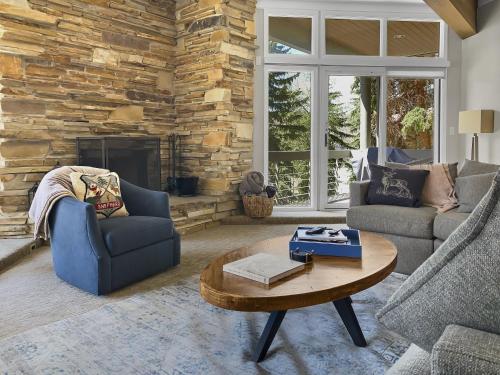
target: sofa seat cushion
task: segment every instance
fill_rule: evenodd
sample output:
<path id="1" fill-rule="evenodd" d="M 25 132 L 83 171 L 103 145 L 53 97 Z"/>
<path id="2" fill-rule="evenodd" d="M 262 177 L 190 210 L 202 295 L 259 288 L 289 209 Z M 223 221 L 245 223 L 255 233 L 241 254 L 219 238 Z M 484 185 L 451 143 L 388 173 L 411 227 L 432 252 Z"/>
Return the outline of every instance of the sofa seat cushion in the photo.
<path id="1" fill-rule="evenodd" d="M 409 237 L 431 239 L 433 238 L 433 224 L 436 213 L 436 209 L 432 207 L 422 207 L 416 208 L 385 205 L 365 205 L 350 208 L 347 213 L 347 226 L 357 229 L 382 233 L 392 234 Z"/>
<path id="2" fill-rule="evenodd" d="M 455 209 L 444 213 L 438 214 L 434 221 L 434 236 L 440 240 L 445 241 L 454 230 L 467 219 L 470 213 L 463 213 L 457 212 L 457 209 Z"/>
<path id="3" fill-rule="evenodd" d="M 173 224 L 171 220 L 166 218 L 142 216 L 129 216 L 127 217 L 119 217 L 106 219 L 99 222 L 105 244 L 108 249 L 111 256 L 117 256 L 136 249 L 169 239 L 173 237 Z"/>

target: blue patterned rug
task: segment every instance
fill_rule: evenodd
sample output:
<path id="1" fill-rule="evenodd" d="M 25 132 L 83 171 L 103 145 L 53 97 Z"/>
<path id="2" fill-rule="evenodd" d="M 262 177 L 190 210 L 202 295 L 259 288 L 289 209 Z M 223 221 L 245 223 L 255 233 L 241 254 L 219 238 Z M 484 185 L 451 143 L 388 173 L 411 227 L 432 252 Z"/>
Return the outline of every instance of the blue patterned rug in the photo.
<path id="1" fill-rule="evenodd" d="M 353 297 L 353 305 L 368 343 L 365 349 L 353 345 L 332 304 L 325 304 L 288 312 L 265 360 L 258 364 L 251 361 L 252 351 L 269 315 L 265 313 L 247 313 L 228 311 L 211 306 L 201 299 L 198 292 L 198 277 L 190 277 L 178 283 L 156 290 L 142 293 L 121 301 L 109 304 L 84 314 L 46 325 L 0 341 L 0 374 L 170 374 L 195 374 L 212 375 L 235 374 L 315 374 L 383 374 L 408 347 L 407 342 L 379 325 L 374 317 L 375 313 L 405 279 L 403 275 L 393 274 L 381 283 Z"/>

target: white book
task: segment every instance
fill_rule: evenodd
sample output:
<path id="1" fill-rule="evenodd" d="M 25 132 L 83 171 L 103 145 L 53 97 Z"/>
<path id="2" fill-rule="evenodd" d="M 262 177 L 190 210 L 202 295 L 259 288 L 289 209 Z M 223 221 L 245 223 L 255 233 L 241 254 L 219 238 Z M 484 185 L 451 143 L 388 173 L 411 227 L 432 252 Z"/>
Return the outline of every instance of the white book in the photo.
<path id="1" fill-rule="evenodd" d="M 239 276 L 247 278 L 267 285 L 292 274 L 304 269 L 306 264 L 289 259 L 285 256 L 280 256 L 263 253 L 258 253 L 248 257 L 223 265 L 223 271 Z"/>

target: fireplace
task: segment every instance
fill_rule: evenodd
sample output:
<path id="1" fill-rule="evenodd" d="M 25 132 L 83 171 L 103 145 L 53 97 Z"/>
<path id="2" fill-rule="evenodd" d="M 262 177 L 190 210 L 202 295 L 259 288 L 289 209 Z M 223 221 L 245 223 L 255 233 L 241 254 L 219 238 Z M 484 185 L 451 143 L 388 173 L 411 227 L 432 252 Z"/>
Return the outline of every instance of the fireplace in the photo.
<path id="1" fill-rule="evenodd" d="M 160 146 L 160 139 L 157 137 L 133 137 L 108 136 L 104 137 L 77 137 L 76 141 L 78 164 L 100 168 L 105 168 L 117 173 L 122 178 L 129 182 L 141 187 L 154 190 L 161 190 Z"/>

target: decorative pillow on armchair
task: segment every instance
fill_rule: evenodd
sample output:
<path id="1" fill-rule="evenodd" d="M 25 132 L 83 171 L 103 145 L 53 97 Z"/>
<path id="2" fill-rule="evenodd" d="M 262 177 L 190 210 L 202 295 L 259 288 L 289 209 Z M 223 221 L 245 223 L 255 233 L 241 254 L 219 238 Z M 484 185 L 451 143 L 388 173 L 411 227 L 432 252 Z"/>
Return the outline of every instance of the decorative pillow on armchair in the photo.
<path id="1" fill-rule="evenodd" d="M 99 175 L 92 175 L 75 172 L 70 174 L 74 192 L 77 198 L 82 201 L 92 204 L 95 208 L 98 219 L 102 219 L 112 217 L 125 216 L 129 215 L 125 207 L 124 202 L 121 196 L 119 177 L 116 173 L 112 172 Z"/>
<path id="2" fill-rule="evenodd" d="M 430 351 L 448 325 L 455 324 L 492 333 L 500 334 L 500 235 L 500 172 L 498 172 L 488 192 L 470 215 L 449 237 L 403 284 L 390 298 L 387 304 L 376 316 L 388 328 L 397 332 L 425 350 Z"/>
<path id="3" fill-rule="evenodd" d="M 419 207 L 421 204 L 421 196 L 425 181 L 429 171 L 425 170 L 395 169 L 372 164 L 370 166 L 370 182 L 367 195 L 367 204 L 380 204 L 413 207 Z"/>

